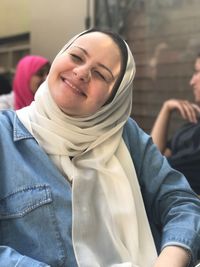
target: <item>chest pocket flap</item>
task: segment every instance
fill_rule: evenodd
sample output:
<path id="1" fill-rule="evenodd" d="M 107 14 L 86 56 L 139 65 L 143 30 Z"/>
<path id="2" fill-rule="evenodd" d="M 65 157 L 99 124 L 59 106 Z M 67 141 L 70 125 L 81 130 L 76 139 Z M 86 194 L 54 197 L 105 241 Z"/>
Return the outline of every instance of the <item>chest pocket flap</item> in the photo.
<path id="1" fill-rule="evenodd" d="M 34 185 L 36 186 L 24 187 L 26 188 L 21 188 L 7 195 L 3 198 L 0 199 L 0 219 L 5 219 L 21 217 L 35 209 L 39 207 L 48 203 L 52 202 L 52 199 L 50 187 L 47 185 Z"/>

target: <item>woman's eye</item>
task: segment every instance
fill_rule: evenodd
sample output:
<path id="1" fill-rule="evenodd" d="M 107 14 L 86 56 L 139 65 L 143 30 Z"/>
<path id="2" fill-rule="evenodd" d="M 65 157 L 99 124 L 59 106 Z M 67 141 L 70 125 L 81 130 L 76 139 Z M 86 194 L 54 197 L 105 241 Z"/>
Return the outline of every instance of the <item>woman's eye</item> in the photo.
<path id="1" fill-rule="evenodd" d="M 76 61 L 82 61 L 82 58 L 79 56 L 75 54 L 70 54 L 73 60 Z"/>
<path id="2" fill-rule="evenodd" d="M 106 81 L 106 79 L 102 73 L 98 71 L 95 71 L 95 74 L 103 80 Z"/>

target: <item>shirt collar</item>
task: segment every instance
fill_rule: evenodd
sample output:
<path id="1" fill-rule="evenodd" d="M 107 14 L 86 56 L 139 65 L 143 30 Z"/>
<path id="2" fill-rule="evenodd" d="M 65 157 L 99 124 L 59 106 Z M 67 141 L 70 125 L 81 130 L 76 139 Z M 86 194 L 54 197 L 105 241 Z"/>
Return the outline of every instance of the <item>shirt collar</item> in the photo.
<path id="1" fill-rule="evenodd" d="M 33 137 L 31 134 L 25 127 L 22 123 L 17 116 L 17 114 L 14 115 L 13 130 L 13 135 L 14 141 L 18 141 L 22 139 L 34 138 Z"/>

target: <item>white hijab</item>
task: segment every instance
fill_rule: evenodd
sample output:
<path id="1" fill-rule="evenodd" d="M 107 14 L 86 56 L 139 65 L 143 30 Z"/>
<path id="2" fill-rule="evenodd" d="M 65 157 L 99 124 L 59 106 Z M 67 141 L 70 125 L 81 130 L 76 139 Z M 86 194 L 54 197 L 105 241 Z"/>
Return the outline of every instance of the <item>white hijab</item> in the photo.
<path id="1" fill-rule="evenodd" d="M 134 165 L 122 137 L 123 127 L 130 115 L 132 104 L 132 82 L 135 72 L 135 64 L 132 54 L 126 44 L 128 55 L 127 65 L 123 79 L 112 102 L 104 106 L 95 114 L 88 117 L 76 118 L 68 116 L 60 110 L 50 95 L 47 80 L 42 84 L 36 94 L 35 99 L 30 106 L 17 111 L 18 117 L 39 143 L 65 177 L 72 181 L 72 238 L 76 259 L 79 267 L 142 267 L 147 266 L 152 267 L 157 255 L 146 214 Z M 79 35 L 65 45 L 58 55 L 64 51 Z"/>

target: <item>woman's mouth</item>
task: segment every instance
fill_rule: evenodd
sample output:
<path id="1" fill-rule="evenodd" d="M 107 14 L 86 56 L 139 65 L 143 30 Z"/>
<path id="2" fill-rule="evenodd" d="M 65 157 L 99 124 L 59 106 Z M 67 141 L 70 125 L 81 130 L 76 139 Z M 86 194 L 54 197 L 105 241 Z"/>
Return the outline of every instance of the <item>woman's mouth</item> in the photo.
<path id="1" fill-rule="evenodd" d="M 74 93 L 80 95 L 87 97 L 86 96 L 86 95 L 83 91 L 73 84 L 68 80 L 66 78 L 62 77 L 61 76 L 62 81 L 71 88 Z"/>

